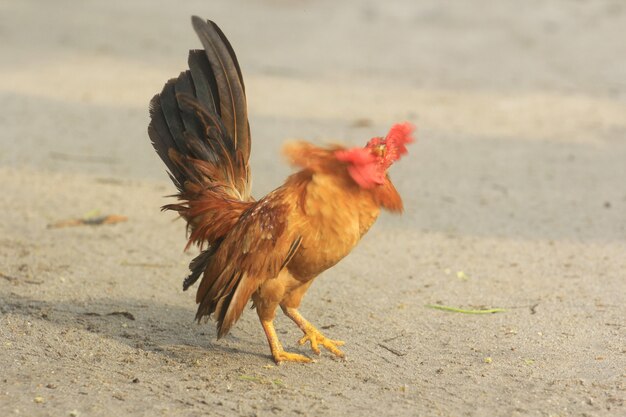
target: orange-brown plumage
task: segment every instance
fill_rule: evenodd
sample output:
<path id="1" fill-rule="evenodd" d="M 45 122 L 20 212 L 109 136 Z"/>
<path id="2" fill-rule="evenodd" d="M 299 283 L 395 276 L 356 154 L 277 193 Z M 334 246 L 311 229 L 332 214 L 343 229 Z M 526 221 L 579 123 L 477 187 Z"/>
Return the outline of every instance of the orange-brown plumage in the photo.
<path id="1" fill-rule="evenodd" d="M 195 51 L 190 52 L 190 70 L 166 84 L 162 93 L 152 100 L 149 131 L 154 147 L 169 169 L 171 177 L 179 190 L 180 203 L 164 206 L 181 214 L 188 222 L 189 244 L 208 245 L 190 265 L 191 275 L 185 280 L 184 290 L 202 276 L 196 295 L 198 320 L 212 316 L 217 320 L 218 337 L 225 335 L 241 315 L 249 301 L 253 301 L 269 342 L 275 361 L 308 361 L 308 357 L 285 352 L 277 339 L 272 322 L 279 306 L 306 334 L 300 342 L 310 341 L 314 352 L 319 353 L 319 343 L 338 356 L 344 355 L 337 347 L 342 343 L 327 339 L 297 312 L 302 298 L 316 276 L 338 262 L 349 253 L 377 219 L 381 208 L 394 212 L 402 212 L 402 201 L 386 172 L 390 165 L 406 152 L 405 145 L 411 141 L 412 126 L 406 123 L 394 126 L 386 138 L 374 138 L 363 148 L 346 149 L 340 146 L 323 148 L 304 142 L 287 144 L 283 151 L 291 163 L 301 169 L 286 180 L 284 184 L 256 202 L 250 197 L 248 160 L 250 141 L 243 81 L 233 49 L 215 23 L 194 17 L 193 24 L 207 51 L 205 56 Z"/>

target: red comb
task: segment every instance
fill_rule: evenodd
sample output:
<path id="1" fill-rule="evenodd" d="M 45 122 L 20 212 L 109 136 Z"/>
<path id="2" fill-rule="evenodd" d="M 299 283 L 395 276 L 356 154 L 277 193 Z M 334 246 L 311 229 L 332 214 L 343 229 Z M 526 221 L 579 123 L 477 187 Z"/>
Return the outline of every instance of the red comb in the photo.
<path id="1" fill-rule="evenodd" d="M 414 125 L 408 122 L 394 124 L 385 138 L 385 143 L 386 151 L 383 163 L 385 167 L 389 167 L 404 154 L 408 153 L 407 149 L 405 145 L 414 141 L 414 139 L 411 135 L 415 129 Z"/>

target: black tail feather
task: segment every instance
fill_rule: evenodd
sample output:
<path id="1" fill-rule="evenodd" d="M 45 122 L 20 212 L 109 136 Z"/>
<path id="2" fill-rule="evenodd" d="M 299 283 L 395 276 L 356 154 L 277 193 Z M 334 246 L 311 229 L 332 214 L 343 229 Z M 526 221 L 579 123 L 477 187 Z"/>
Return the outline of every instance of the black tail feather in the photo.
<path id="1" fill-rule="evenodd" d="M 205 270 L 216 250 L 219 246 L 220 242 L 216 242 L 207 249 L 203 251 L 190 262 L 189 268 L 191 272 L 188 277 L 184 279 L 183 286 L 183 291 L 185 291 L 198 280 Z"/>
<path id="2" fill-rule="evenodd" d="M 217 85 L 205 53 L 203 50 L 189 50 L 188 62 L 198 100 L 209 112 L 219 115 L 219 94 Z"/>
<path id="3" fill-rule="evenodd" d="M 194 83 L 192 79 L 190 71 L 184 71 L 176 80 L 174 85 L 175 97 L 177 105 L 177 110 L 183 122 L 184 130 L 181 143 L 178 144 L 180 149 L 184 151 L 189 148 L 184 146 L 187 145 L 185 134 L 191 133 L 197 138 L 202 138 L 206 134 L 202 131 L 202 127 L 194 113 L 190 111 L 189 106 L 185 106 L 183 96 L 194 97 L 195 93 Z"/>
<path id="4" fill-rule="evenodd" d="M 169 157 L 168 153 L 169 149 L 178 150 L 176 143 L 168 126 L 162 109 L 161 100 L 161 96 L 156 94 L 150 103 L 150 112 L 151 122 L 148 128 L 148 132 L 154 148 L 167 167 L 170 177 L 178 189 L 181 190 L 184 179 L 179 168 Z"/>
<path id="5" fill-rule="evenodd" d="M 225 35 L 219 27 L 214 22 L 209 20 L 209 24 L 213 27 L 221 39 L 229 54 L 236 70 L 238 75 L 242 90 L 243 90 L 245 94 L 245 87 L 241 70 L 235 53 L 229 41 Z"/>
<path id="6" fill-rule="evenodd" d="M 216 81 L 219 99 L 219 113 L 229 131 L 230 135 L 233 139 L 236 147 L 242 154 L 245 160 L 249 158 L 250 146 L 249 129 L 247 117 L 247 108 L 243 80 L 237 59 L 231 45 L 216 24 L 211 21 L 206 21 L 194 15 L 192 21 L 193 26 L 205 49 L 206 54 Z"/>

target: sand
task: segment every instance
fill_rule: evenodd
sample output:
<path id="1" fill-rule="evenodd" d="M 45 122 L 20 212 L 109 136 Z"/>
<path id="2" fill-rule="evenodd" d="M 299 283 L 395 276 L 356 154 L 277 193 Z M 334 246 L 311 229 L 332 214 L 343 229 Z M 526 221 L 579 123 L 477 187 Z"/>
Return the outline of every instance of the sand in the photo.
<path id="1" fill-rule="evenodd" d="M 185 1 L 18 1 L 0 3 L 0 364 L 0 416 L 201 416 L 341 415 L 456 416 L 620 416 L 626 414 L 626 42 L 626 8 L 620 0 L 528 2 L 351 1 Z M 187 49 L 200 47 L 188 19 L 193 13 L 218 21 L 236 49 L 246 81 L 253 137 L 253 195 L 260 196 L 277 186 L 290 171 L 279 155 L 282 142 L 294 138 L 356 145 L 384 132 L 395 122 L 409 120 L 419 125 L 418 141 L 390 173 L 405 202 L 404 216 L 384 215 L 350 256 L 318 278 L 305 298 L 301 312 L 333 338 L 346 340 L 344 361 L 323 353 L 314 364 L 274 366 L 255 312 L 247 311 L 228 336 L 216 342 L 214 325 L 195 325 L 194 293 L 180 288 L 194 250 L 184 253 L 184 224 L 159 208 L 174 190 L 148 141 L 147 103 L 166 81 L 185 68 Z M 126 216 L 128 221 L 110 225 L 48 229 L 49 224 L 95 212 Z M 300 332 L 281 316 L 276 322 L 282 343 L 293 352 L 312 353 L 296 344 Z M 469 309 L 504 308 L 497 314 L 471 315 L 426 308 L 429 303 Z"/>

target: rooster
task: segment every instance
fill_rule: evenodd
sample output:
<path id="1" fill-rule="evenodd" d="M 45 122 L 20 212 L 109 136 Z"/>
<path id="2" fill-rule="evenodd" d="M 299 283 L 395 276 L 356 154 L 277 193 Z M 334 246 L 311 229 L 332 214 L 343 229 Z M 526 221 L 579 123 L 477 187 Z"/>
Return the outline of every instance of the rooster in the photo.
<path id="1" fill-rule="evenodd" d="M 227 38 L 215 23 L 193 16 L 192 24 L 203 45 L 204 50 L 190 50 L 188 58 L 189 69 L 169 81 L 150 103 L 150 121 L 148 132 L 154 148 L 167 167 L 171 179 L 177 188 L 179 203 L 166 205 L 163 209 L 177 211 L 187 222 L 189 240 L 187 246 L 198 244 L 201 253 L 189 264 L 190 274 L 182 283 L 185 291 L 201 277 L 196 296 L 198 307 L 196 319 L 216 318 L 218 339 L 227 334 L 252 299 L 275 361 L 311 362 L 311 357 L 285 351 L 278 338 L 273 323 L 278 306 L 304 333 L 298 344 L 310 343 L 312 351 L 319 355 L 321 346 L 340 358 L 345 354 L 338 348 L 343 342 L 327 338 L 298 312 L 298 308 L 305 293 L 318 275 L 347 256 L 376 220 L 382 208 L 396 213 L 403 210 L 401 198 L 387 175 L 387 169 L 406 152 L 406 145 L 412 141 L 413 126 L 408 123 L 395 125 L 386 136 L 371 139 L 364 148 L 320 147 L 304 142 L 290 143 L 283 150 L 292 164 L 301 168 L 282 185 L 258 201 L 251 197 L 249 159 L 251 144 L 244 83 L 236 56 Z"/>

